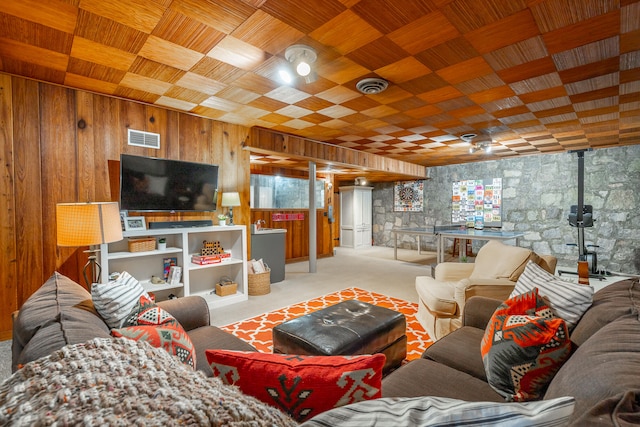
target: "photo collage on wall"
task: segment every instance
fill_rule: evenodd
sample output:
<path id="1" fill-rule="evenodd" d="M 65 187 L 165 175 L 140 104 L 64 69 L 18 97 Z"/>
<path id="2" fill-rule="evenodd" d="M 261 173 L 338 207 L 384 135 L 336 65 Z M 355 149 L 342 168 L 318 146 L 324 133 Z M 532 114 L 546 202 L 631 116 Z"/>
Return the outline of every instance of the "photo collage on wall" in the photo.
<path id="1" fill-rule="evenodd" d="M 396 181 L 394 187 L 394 212 L 422 212 L 424 208 L 424 180 L 417 180 L 415 181 Z"/>
<path id="2" fill-rule="evenodd" d="M 485 227 L 500 227 L 502 224 L 502 178 L 494 178 L 492 179 L 455 181 L 452 186 L 452 224 L 464 225 L 468 228 L 472 228 L 481 229 Z"/>

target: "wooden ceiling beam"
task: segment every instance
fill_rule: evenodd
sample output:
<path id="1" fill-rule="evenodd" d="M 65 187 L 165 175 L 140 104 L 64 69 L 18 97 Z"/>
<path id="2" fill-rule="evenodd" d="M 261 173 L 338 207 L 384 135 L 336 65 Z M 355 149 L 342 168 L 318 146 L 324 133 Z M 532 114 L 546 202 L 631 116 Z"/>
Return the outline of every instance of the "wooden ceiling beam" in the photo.
<path id="1" fill-rule="evenodd" d="M 250 136 L 244 143 L 245 149 L 260 153 L 270 153 L 298 158 L 316 162 L 344 167 L 359 169 L 363 171 L 373 171 L 386 173 L 396 176 L 405 176 L 409 179 L 427 179 L 427 171 L 425 166 L 420 165 L 361 151 L 321 142 L 255 127 L 250 131 Z"/>

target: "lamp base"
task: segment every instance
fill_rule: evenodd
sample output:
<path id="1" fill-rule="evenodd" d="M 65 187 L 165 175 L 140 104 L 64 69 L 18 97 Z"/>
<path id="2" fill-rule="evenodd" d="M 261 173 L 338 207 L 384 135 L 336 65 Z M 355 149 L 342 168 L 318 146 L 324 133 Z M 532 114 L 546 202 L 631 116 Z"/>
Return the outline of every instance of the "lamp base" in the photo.
<path id="1" fill-rule="evenodd" d="M 88 289 L 90 290 L 93 283 L 97 283 L 100 277 L 101 273 L 101 267 L 97 260 L 97 253 L 101 251 L 98 249 L 91 249 L 83 252 L 89 254 L 87 262 L 83 268 L 83 276 Z M 88 274 L 89 270 L 91 274 L 91 282 L 89 279 Z"/>
<path id="2" fill-rule="evenodd" d="M 233 220 L 233 211 L 231 206 L 229 209 L 229 216 L 228 214 L 229 224 L 227 225 L 234 225 Z"/>

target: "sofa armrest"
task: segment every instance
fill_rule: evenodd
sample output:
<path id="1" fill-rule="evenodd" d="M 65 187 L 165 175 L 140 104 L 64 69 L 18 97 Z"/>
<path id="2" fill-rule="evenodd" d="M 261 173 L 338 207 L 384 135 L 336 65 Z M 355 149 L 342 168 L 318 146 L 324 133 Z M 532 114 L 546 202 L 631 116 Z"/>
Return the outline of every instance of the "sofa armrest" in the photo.
<path id="1" fill-rule="evenodd" d="M 456 300 L 463 291 L 465 301 L 474 296 L 481 296 L 504 301 L 508 298 L 514 288 L 516 283 L 507 279 L 468 279 L 468 281 L 460 281 L 456 287 Z"/>
<path id="2" fill-rule="evenodd" d="M 497 308 L 502 302 L 502 300 L 495 299 L 479 296 L 474 296 L 467 301 L 462 316 L 462 322 L 463 326 L 469 326 L 481 329 L 485 329 L 493 314 Z"/>
<path id="3" fill-rule="evenodd" d="M 210 326 L 210 313 L 208 305 L 205 299 L 200 296 L 188 296 L 185 297 L 158 302 L 157 305 L 168 312 L 175 317 L 185 330 L 188 331 L 204 326 Z"/>
<path id="4" fill-rule="evenodd" d="M 508 298 L 515 286 L 515 283 L 507 279 L 465 279 L 455 283 L 454 294 L 454 298 L 461 312 L 464 313 L 466 304 L 469 299 L 475 296 L 479 296 L 504 301 Z"/>
<path id="5" fill-rule="evenodd" d="M 555 274 L 555 272 L 557 264 L 557 259 L 555 256 L 551 255 L 539 255 L 540 261 L 539 259 L 538 265 L 539 265 L 547 271 L 552 274 Z"/>
<path id="6" fill-rule="evenodd" d="M 444 262 L 438 264 L 435 268 L 435 272 L 434 277 L 436 280 L 444 282 L 449 281 L 457 281 L 469 277 L 473 271 L 474 265 L 473 263 L 449 262 Z"/>

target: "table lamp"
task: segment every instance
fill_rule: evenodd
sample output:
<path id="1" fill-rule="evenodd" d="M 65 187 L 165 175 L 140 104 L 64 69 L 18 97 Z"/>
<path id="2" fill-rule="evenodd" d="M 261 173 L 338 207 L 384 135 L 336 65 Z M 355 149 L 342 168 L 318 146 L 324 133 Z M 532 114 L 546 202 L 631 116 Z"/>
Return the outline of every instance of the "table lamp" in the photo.
<path id="1" fill-rule="evenodd" d="M 123 239 L 118 202 L 88 202 L 86 203 L 60 203 L 56 205 L 57 246 L 71 247 L 92 246 L 94 247 L 84 252 L 89 254 L 88 260 L 83 269 L 83 276 L 88 287 L 97 282 L 101 273 L 101 268 L 96 255 L 100 250 L 94 246 L 106 243 L 118 241 Z M 87 269 L 91 269 L 91 282 L 87 273 Z"/>
<path id="2" fill-rule="evenodd" d="M 232 208 L 235 206 L 239 206 L 241 205 L 240 201 L 240 197 L 238 192 L 228 192 L 222 194 L 222 198 L 221 205 L 224 207 L 229 207 L 229 225 L 234 225 L 233 220 L 233 215 Z"/>

